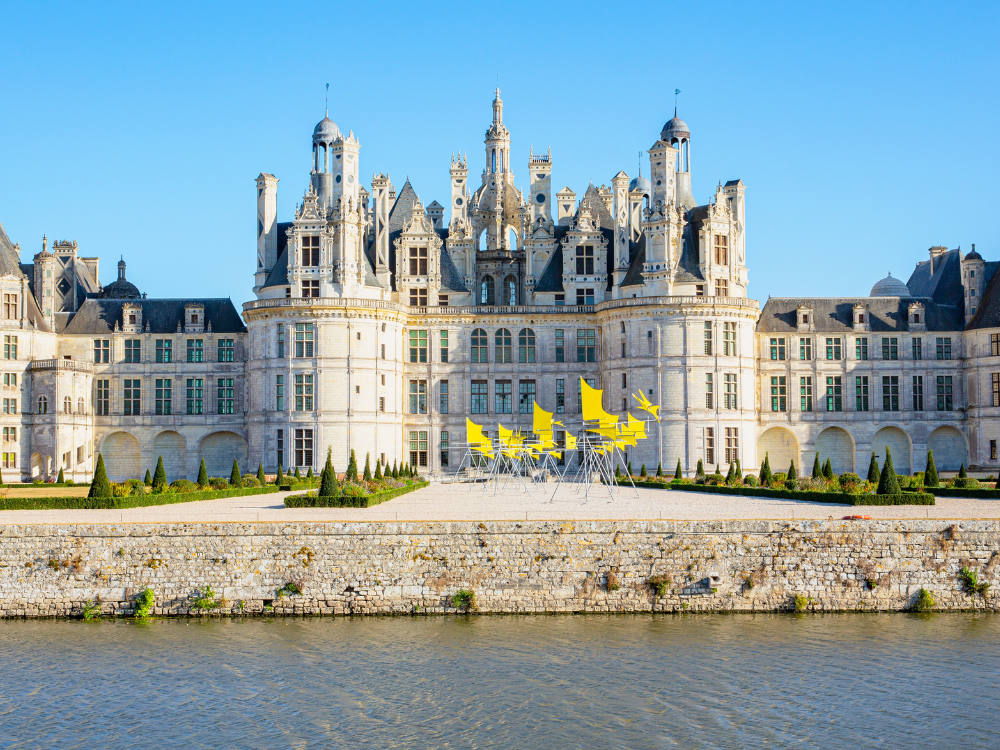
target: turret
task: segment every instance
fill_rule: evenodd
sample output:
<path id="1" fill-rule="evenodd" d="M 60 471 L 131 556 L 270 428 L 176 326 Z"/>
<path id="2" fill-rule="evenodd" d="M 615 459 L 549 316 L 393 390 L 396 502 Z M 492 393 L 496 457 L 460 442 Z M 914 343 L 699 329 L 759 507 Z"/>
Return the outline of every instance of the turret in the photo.
<path id="1" fill-rule="evenodd" d="M 690 132 L 686 123 L 677 116 L 675 107 L 675 116 L 665 124 L 659 139 L 677 150 L 676 169 L 676 205 L 688 210 L 696 206 L 691 190 L 690 147 Z"/>
<path id="2" fill-rule="evenodd" d="M 567 186 L 556 194 L 558 210 L 558 224 L 562 226 L 568 226 L 572 224 L 576 211 L 575 193 Z"/>
<path id="3" fill-rule="evenodd" d="M 974 243 L 971 252 L 961 260 L 961 274 L 964 291 L 964 298 L 965 317 L 968 321 L 975 312 L 981 300 L 984 286 L 984 275 L 985 263 L 983 258 L 975 249 Z"/>
<path id="4" fill-rule="evenodd" d="M 270 174 L 261 173 L 256 180 L 257 192 L 257 264 L 255 278 L 255 285 L 258 289 L 264 285 L 268 275 L 273 268 L 277 260 L 278 241 L 277 230 L 277 190 L 278 178 Z"/>
<path id="5" fill-rule="evenodd" d="M 550 148 L 546 155 L 534 155 L 532 148 L 529 155 L 529 166 L 530 189 L 529 198 L 529 214 L 531 229 L 535 227 L 536 222 L 540 217 L 547 225 L 551 220 L 551 169 L 552 165 Z"/>
<path id="6" fill-rule="evenodd" d="M 487 170 L 487 174 L 502 174 L 510 171 L 510 135 L 503 123 L 503 103 L 500 97 L 500 91 L 498 87 L 495 92 L 495 98 L 493 102 L 493 121 L 486 134 L 485 141 Z"/>

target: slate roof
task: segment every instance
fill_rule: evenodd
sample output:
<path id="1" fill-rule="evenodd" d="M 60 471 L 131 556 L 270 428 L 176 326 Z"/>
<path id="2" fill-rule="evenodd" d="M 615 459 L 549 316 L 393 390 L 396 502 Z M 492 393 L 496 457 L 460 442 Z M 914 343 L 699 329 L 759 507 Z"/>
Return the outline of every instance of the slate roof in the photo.
<path id="1" fill-rule="evenodd" d="M 117 322 L 121 328 L 123 304 L 138 305 L 142 308 L 143 332 L 148 324 L 150 333 L 176 334 L 178 321 L 183 325 L 185 305 L 194 303 L 204 305 L 206 326 L 211 323 L 212 333 L 243 333 L 247 331 L 231 299 L 212 298 L 192 299 L 148 299 L 124 300 L 88 298 L 75 315 L 63 314 L 57 315 L 57 333 L 74 334 L 111 334 Z"/>
<path id="2" fill-rule="evenodd" d="M 20 259 L 1 223 L 0 225 L 0 275 L 11 275 L 19 277 L 22 273 Z"/>
<path id="3" fill-rule="evenodd" d="M 982 296 L 978 303 L 976 311 L 967 325 L 967 329 L 1000 328 L 1000 275 L 994 272 L 984 288 Z M 987 262 L 987 266 L 992 265 Z"/>
<path id="4" fill-rule="evenodd" d="M 837 333 L 848 334 L 853 332 L 852 314 L 855 303 L 865 305 L 868 316 L 868 329 L 873 332 L 908 331 L 908 305 L 917 300 L 924 305 L 926 331 L 958 331 L 962 329 L 963 312 L 961 306 L 941 305 L 928 298 L 858 297 L 853 298 L 770 298 L 764 306 L 755 328 L 759 332 L 794 333 L 798 330 L 796 324 L 796 308 L 801 305 L 812 306 L 813 331 L 824 333 Z"/>
<path id="5" fill-rule="evenodd" d="M 700 252 L 699 241 L 699 231 L 703 222 L 707 218 L 710 207 L 706 205 L 693 208 L 687 214 L 688 222 L 684 229 L 681 255 L 674 277 L 674 282 L 697 282 L 705 280 L 699 265 Z"/>
<path id="6" fill-rule="evenodd" d="M 962 305 L 964 292 L 962 288 L 959 250 L 954 249 L 947 251 L 934 260 L 934 268 L 931 274 L 931 260 L 918 262 L 906 285 L 914 297 L 929 297 L 942 304 Z"/>
<path id="7" fill-rule="evenodd" d="M 644 231 L 637 242 L 630 242 L 630 266 L 622 283 L 622 287 L 627 286 L 642 285 L 644 282 L 642 275 L 643 266 L 645 262 L 646 252 L 646 235 Z"/>
<path id="8" fill-rule="evenodd" d="M 264 284 L 265 287 L 272 286 L 287 286 L 289 283 L 287 273 L 287 237 L 286 232 L 292 226 L 292 222 L 286 222 L 277 224 L 278 253 L 275 265 L 271 270 L 267 279 Z"/>
<path id="9" fill-rule="evenodd" d="M 568 226 L 556 225 L 553 229 L 556 246 L 546 266 L 535 285 L 535 292 L 564 292 L 562 281 L 563 259 L 562 243 L 569 230 Z"/>
<path id="10" fill-rule="evenodd" d="M 441 282 L 442 288 L 458 292 L 468 292 L 463 276 L 457 268 L 454 263 L 447 248 L 447 241 L 449 230 L 446 228 L 436 230 L 443 243 L 442 245 L 440 261 L 441 267 Z"/>

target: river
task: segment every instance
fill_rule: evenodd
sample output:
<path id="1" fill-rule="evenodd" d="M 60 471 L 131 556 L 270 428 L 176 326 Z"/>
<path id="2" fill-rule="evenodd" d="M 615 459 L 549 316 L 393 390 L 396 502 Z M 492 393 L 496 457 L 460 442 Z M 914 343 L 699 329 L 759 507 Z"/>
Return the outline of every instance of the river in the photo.
<path id="1" fill-rule="evenodd" d="M 925 616 L 899 614 L 447 617 L 155 620 L 143 625 L 127 621 L 0 621 L 0 748 L 206 747 L 215 748 L 695 748 L 997 748 L 1000 744 L 995 714 L 1000 706 L 1000 615 L 940 614 Z"/>

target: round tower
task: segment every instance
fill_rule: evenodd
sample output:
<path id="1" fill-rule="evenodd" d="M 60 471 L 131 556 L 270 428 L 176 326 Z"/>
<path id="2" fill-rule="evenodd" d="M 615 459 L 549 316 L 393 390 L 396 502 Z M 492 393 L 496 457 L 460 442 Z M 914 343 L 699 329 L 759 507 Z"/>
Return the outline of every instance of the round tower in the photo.
<path id="1" fill-rule="evenodd" d="M 675 109 L 675 116 L 664 125 L 660 135 L 660 140 L 668 144 L 677 150 L 675 198 L 678 206 L 689 209 L 696 205 L 691 190 L 690 149 L 690 131 L 688 125 L 678 117 Z"/>

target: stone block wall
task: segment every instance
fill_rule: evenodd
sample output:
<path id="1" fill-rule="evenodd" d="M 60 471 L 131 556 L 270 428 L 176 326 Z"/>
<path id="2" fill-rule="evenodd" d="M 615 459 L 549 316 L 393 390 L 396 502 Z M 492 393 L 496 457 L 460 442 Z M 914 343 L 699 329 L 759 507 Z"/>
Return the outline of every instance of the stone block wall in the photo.
<path id="1" fill-rule="evenodd" d="M 0 617 L 78 616 L 87 602 L 97 603 L 105 615 L 129 615 L 136 595 L 148 586 L 154 590 L 157 615 L 197 614 L 193 603 L 210 585 L 215 593 L 213 614 L 396 614 L 456 612 L 451 596 L 463 588 L 475 593 L 476 610 L 483 613 L 580 612 L 780 611 L 792 609 L 795 596 L 806 597 L 812 610 L 894 611 L 911 607 L 921 586 L 930 591 L 940 609 L 997 609 L 1000 604 L 1000 521 L 906 521 L 531 522 L 41 525 L 0 527 Z M 966 565 L 993 589 L 974 597 L 964 592 L 956 574 Z M 656 576 L 665 581 L 665 592 L 659 596 L 649 581 Z M 302 594 L 281 595 L 290 583 Z"/>

